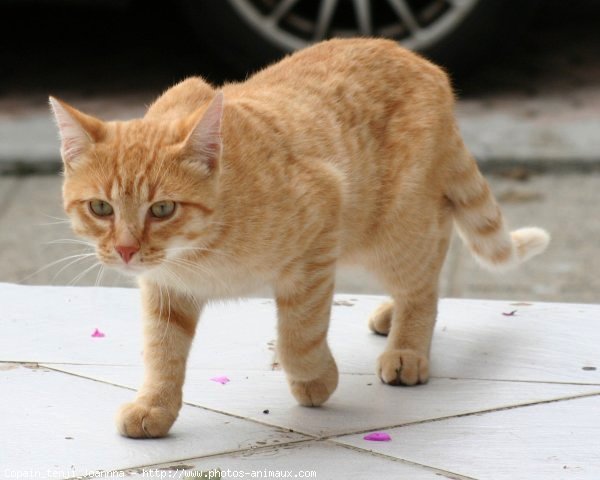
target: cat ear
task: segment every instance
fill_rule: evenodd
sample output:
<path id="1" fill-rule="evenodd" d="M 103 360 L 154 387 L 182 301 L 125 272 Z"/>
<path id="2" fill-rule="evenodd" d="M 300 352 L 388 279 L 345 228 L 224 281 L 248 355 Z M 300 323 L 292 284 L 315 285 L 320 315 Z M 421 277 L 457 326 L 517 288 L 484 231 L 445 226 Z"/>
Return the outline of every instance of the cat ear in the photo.
<path id="1" fill-rule="evenodd" d="M 105 127 L 102 121 L 83 113 L 63 102 L 53 97 L 49 97 L 49 102 L 55 118 L 56 123 L 58 127 L 61 139 L 61 154 L 66 167 L 71 168 L 75 162 L 79 159 L 84 151 L 94 143 L 100 141 L 105 133 Z"/>
<path id="2" fill-rule="evenodd" d="M 224 97 L 222 92 L 218 92 L 201 118 L 196 121 L 185 141 L 185 150 L 190 161 L 195 162 L 206 174 L 210 174 L 217 168 L 222 150 L 222 144 L 221 129 Z"/>

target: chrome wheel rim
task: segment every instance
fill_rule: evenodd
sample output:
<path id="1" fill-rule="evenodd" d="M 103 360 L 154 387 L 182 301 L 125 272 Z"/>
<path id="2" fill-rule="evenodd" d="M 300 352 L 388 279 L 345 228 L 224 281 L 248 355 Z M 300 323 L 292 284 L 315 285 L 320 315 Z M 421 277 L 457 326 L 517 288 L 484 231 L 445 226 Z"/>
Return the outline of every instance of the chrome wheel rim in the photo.
<path id="1" fill-rule="evenodd" d="M 460 25 L 465 16 L 471 11 L 480 0 L 227 0 L 242 20 L 278 48 L 285 51 L 291 51 L 306 47 L 312 43 L 334 37 L 375 36 L 395 39 L 408 48 L 418 51 L 424 50 L 445 38 Z"/>

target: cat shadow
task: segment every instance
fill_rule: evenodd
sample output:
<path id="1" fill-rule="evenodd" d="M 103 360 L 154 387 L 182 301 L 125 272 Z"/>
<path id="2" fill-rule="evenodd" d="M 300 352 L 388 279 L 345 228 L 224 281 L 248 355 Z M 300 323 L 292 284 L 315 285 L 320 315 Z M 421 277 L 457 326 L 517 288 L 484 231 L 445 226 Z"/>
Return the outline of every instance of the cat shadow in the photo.
<path id="1" fill-rule="evenodd" d="M 431 376 L 441 378 L 504 379 L 509 380 L 515 368 L 527 367 L 522 348 L 520 348 L 527 340 L 523 338 L 518 329 L 502 325 L 502 330 L 498 327 L 489 325 L 485 327 L 483 331 L 473 332 L 453 332 L 450 327 L 447 331 L 437 332 L 434 336 L 431 354 Z"/>

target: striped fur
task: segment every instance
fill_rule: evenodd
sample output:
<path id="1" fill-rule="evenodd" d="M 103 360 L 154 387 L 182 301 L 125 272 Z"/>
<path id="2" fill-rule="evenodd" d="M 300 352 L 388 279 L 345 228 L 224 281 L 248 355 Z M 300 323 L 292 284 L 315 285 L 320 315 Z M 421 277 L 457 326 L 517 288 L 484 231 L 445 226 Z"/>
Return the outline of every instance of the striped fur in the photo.
<path id="1" fill-rule="evenodd" d="M 51 98 L 61 137 L 65 166 L 64 203 L 76 233 L 96 241 L 98 256 L 104 263 L 139 277 L 144 308 L 146 378 L 135 402 L 121 409 L 117 421 L 121 434 L 137 437 L 165 435 L 179 412 L 186 359 L 202 304 L 213 299 L 243 296 L 258 286 L 273 285 L 278 309 L 278 355 L 298 403 L 315 407 L 327 400 L 337 386 L 337 367 L 326 342 L 336 266 L 344 262 L 359 262 L 378 274 L 393 300 L 375 312 L 369 323 L 374 331 L 388 335 L 388 345 L 378 361 L 377 372 L 385 383 L 411 385 L 427 381 L 429 348 L 437 310 L 437 283 L 454 222 L 473 253 L 484 263 L 494 267 L 511 266 L 543 250 L 548 239 L 544 231 L 533 228 L 507 233 L 504 219 L 484 179 L 462 142 L 453 115 L 453 95 L 446 75 L 439 68 L 388 40 L 331 40 L 294 54 L 241 83 L 225 85 L 218 91 L 198 77 L 185 80 L 161 95 L 143 118 L 124 122 L 103 122 Z M 174 215 L 162 221 L 148 214 L 153 201 L 175 201 Z M 88 209 L 91 198 L 106 201 L 115 209 L 112 216 L 98 218 Z M 138 250 L 127 265 L 114 248 L 121 244 Z"/>
<path id="2" fill-rule="evenodd" d="M 449 182 L 445 193 L 453 206 L 455 219 L 460 236 L 476 258 L 484 267 L 494 270 L 507 270 L 544 251 L 550 240 L 549 236 L 544 230 L 534 227 L 523 228 L 512 232 L 508 232 L 503 215 L 486 181 L 481 174 L 474 159 L 461 144 L 456 152 L 452 152 L 454 160 L 448 175 Z"/>

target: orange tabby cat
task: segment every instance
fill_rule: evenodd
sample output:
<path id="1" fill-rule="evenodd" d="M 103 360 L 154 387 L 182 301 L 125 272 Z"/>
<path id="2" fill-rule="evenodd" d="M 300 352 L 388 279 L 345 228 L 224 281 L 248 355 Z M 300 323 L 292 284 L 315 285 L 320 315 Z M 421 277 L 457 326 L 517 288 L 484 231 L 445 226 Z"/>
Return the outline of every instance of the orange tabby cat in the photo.
<path id="1" fill-rule="evenodd" d="M 330 40 L 292 55 L 239 84 L 228 84 L 217 90 L 199 78 L 189 78 L 164 93 L 149 109 L 144 118 L 123 122 L 103 122 L 54 99 L 50 100 L 60 131 L 65 169 L 64 204 L 76 233 L 95 241 L 101 262 L 138 276 L 143 300 L 145 380 L 135 401 L 122 407 L 117 418 L 118 431 L 129 437 L 160 437 L 168 433 L 180 410 L 186 361 L 202 305 L 212 299 L 243 295 L 264 284 L 273 285 L 278 313 L 278 355 L 296 400 L 304 406 L 318 406 L 327 400 L 338 384 L 338 370 L 326 341 L 337 263 L 359 262 L 378 275 L 394 300 L 380 307 L 369 320 L 372 331 L 388 335 L 387 347 L 378 360 L 377 373 L 384 383 L 410 385 L 427 382 L 429 349 L 436 315 L 438 279 L 454 223 L 473 254 L 485 265 L 495 268 L 509 267 L 543 251 L 550 240 L 545 231 L 532 227 L 508 233 L 502 214 L 476 164 L 462 142 L 453 114 L 453 94 L 445 72 L 390 40 Z"/>

